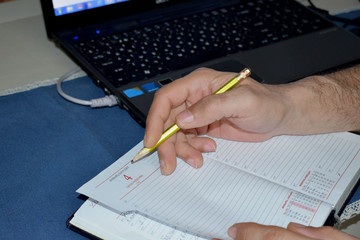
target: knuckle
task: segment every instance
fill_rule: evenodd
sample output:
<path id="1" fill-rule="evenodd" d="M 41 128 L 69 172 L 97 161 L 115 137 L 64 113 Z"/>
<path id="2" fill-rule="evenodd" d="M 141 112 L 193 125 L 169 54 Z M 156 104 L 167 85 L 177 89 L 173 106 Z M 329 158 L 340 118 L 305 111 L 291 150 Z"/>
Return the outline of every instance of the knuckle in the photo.
<path id="1" fill-rule="evenodd" d="M 166 93 L 166 86 L 165 86 L 161 88 L 156 91 L 155 90 L 154 98 L 158 98 L 160 96 L 164 94 L 162 93 Z"/>
<path id="2" fill-rule="evenodd" d="M 245 101 L 244 106 L 247 106 L 249 110 L 250 109 L 259 109 L 259 107 L 261 107 L 263 103 L 262 102 L 263 97 L 255 90 L 254 89 L 253 87 L 245 85 L 244 87 L 240 88 L 241 91 L 239 95 L 242 96 L 242 100 Z"/>
<path id="3" fill-rule="evenodd" d="M 196 69 L 195 68 L 194 72 L 202 72 L 203 71 L 211 72 L 215 71 L 211 69 L 206 67 L 200 67 Z"/>
<path id="4" fill-rule="evenodd" d="M 264 238 L 262 239 L 267 240 L 281 240 L 285 239 L 284 232 L 282 229 L 278 228 L 270 228 L 272 229 L 268 229 L 264 234 Z"/>
<path id="5" fill-rule="evenodd" d="M 200 67 L 196 69 L 191 72 L 186 76 L 183 78 L 196 78 L 200 75 L 201 76 L 208 74 L 209 74 L 215 70 L 212 70 L 212 69 L 205 67 Z"/>

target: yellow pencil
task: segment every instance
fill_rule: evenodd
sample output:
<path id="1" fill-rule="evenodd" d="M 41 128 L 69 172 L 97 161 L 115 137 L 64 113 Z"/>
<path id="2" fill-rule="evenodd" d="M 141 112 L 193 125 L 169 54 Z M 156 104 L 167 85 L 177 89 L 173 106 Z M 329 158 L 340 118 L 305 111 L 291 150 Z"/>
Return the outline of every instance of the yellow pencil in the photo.
<path id="1" fill-rule="evenodd" d="M 174 124 L 170 127 L 164 132 L 159 140 L 153 147 L 149 148 L 145 148 L 145 147 L 137 153 L 137 155 L 133 158 L 132 163 L 133 163 L 143 158 L 152 152 L 162 143 L 169 138 L 178 131 L 181 129 L 176 125 L 178 124 Z M 219 89 L 215 92 L 212 94 L 218 94 L 223 93 L 229 90 L 250 75 L 251 71 L 247 68 L 245 68 L 238 74 Z"/>

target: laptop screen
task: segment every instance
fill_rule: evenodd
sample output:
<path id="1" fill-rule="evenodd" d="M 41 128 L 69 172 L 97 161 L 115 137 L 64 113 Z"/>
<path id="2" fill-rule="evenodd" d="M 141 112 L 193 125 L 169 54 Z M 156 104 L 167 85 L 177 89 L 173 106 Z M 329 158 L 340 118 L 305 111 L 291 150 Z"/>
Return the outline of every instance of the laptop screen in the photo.
<path id="1" fill-rule="evenodd" d="M 55 16 L 57 16 L 74 13 L 75 12 L 84 11 L 90 9 L 98 8 L 100 7 L 118 3 L 123 2 L 132 1 L 130 0 L 52 0 L 54 8 Z"/>

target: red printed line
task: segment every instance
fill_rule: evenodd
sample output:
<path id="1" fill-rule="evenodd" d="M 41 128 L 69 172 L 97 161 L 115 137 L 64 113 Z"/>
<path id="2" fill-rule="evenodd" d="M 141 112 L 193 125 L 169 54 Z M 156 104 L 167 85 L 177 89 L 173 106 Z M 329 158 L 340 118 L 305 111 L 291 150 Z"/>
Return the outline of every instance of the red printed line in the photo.
<path id="1" fill-rule="evenodd" d="M 283 203 L 282 209 L 284 209 L 289 200 L 293 193 L 294 192 L 291 192 L 288 197 L 284 204 Z"/>
<path id="2" fill-rule="evenodd" d="M 306 175 L 302 182 L 301 182 L 299 186 L 301 187 L 304 183 L 306 179 L 307 179 L 311 172 L 310 170 Z"/>
<path id="3" fill-rule="evenodd" d="M 96 202 L 91 203 L 92 208 L 94 208 L 98 205 L 98 201 L 94 201 Z"/>
<path id="4" fill-rule="evenodd" d="M 312 212 L 316 212 L 316 210 L 312 208 L 306 206 L 302 204 L 298 203 L 294 201 L 291 201 L 290 204 L 291 204 L 298 207 L 306 210 Z"/>
<path id="5" fill-rule="evenodd" d="M 336 186 L 345 173 L 356 157 L 358 155 L 360 151 L 360 150 L 359 148 L 356 154 L 355 154 L 351 161 L 346 168 L 342 174 L 339 178 L 338 180 L 334 185 L 327 197 L 327 199 L 328 199 Z"/>
<path id="6" fill-rule="evenodd" d="M 119 218 L 124 215 L 124 213 L 122 212 L 120 212 L 117 217 L 116 219 L 120 219 Z"/>
<path id="7" fill-rule="evenodd" d="M 122 197 L 119 199 L 121 200 L 123 199 L 128 195 L 139 186 L 150 177 L 157 171 L 161 168 L 159 167 L 154 171 L 147 177 L 132 189 Z"/>
<path id="8" fill-rule="evenodd" d="M 120 168 L 120 169 L 115 172 L 110 176 L 102 182 L 98 184 L 95 188 L 97 188 L 103 184 L 115 175 L 129 164 L 131 161 L 129 161 L 129 162 Z"/>
<path id="9" fill-rule="evenodd" d="M 321 202 L 323 201 L 319 202 L 318 206 L 313 215 L 309 223 L 309 226 L 311 226 L 311 224 L 314 219 L 314 218 L 320 207 L 323 202 Z"/>

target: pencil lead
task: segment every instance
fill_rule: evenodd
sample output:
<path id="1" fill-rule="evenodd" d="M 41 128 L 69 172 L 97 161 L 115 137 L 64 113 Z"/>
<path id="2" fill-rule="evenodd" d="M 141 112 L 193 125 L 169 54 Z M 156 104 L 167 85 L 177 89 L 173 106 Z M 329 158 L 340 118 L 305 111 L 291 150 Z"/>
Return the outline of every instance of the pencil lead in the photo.
<path id="1" fill-rule="evenodd" d="M 136 156 L 132 159 L 131 163 L 134 163 L 148 155 L 150 153 L 150 149 L 148 148 L 144 148 L 138 152 Z"/>

